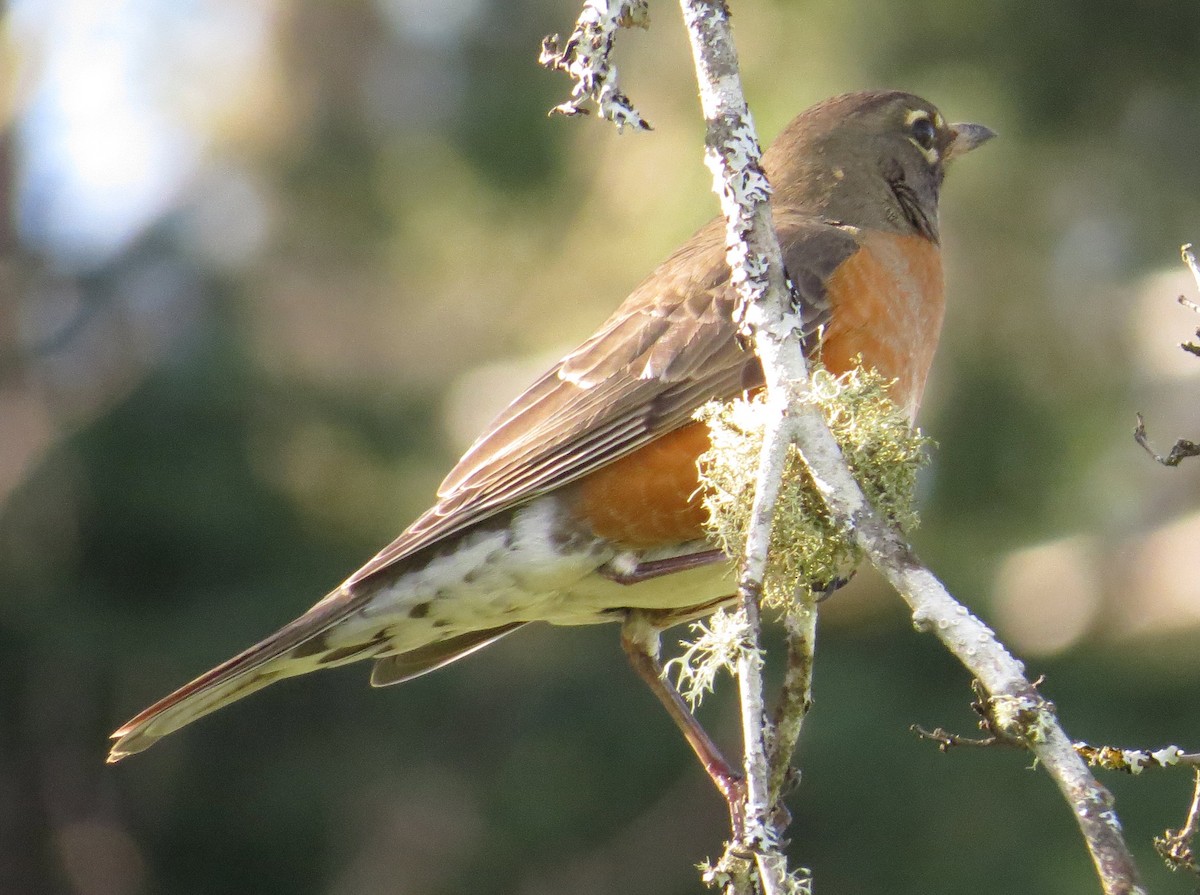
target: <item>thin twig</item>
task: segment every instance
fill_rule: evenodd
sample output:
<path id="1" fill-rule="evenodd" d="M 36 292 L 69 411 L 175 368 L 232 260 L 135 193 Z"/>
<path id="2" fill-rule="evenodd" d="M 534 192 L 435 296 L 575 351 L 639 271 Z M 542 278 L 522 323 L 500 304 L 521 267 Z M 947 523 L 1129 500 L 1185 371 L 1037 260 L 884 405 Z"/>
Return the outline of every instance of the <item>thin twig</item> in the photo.
<path id="1" fill-rule="evenodd" d="M 1186 439 L 1178 439 L 1165 456 L 1157 453 L 1150 445 L 1142 415 L 1138 413 L 1134 435 L 1135 441 L 1159 464 L 1169 467 L 1176 467 L 1185 459 L 1200 455 L 1200 444 Z M 1192 274 L 1198 289 L 1200 289 L 1200 265 L 1190 243 L 1181 246 L 1181 258 Z M 1180 294 L 1177 300 L 1183 306 L 1194 312 L 1200 313 L 1200 305 Z M 1200 357 L 1200 344 L 1192 342 L 1184 342 L 1179 345 L 1184 351 Z M 1196 336 L 1200 339 L 1200 329 L 1196 330 Z"/>
<path id="2" fill-rule="evenodd" d="M 1198 289 L 1200 289 L 1200 265 L 1197 260 L 1191 243 L 1181 246 L 1181 257 L 1191 272 Z M 1178 301 L 1181 305 L 1196 313 L 1200 313 L 1200 305 L 1180 294 Z M 1196 356 L 1200 356 L 1200 344 L 1193 342 L 1184 342 L 1179 345 L 1183 350 Z M 1196 330 L 1196 336 L 1200 339 L 1200 329 Z"/>
<path id="3" fill-rule="evenodd" d="M 1172 871 L 1184 869 L 1200 876 L 1200 864 L 1197 860 L 1192 844 L 1200 831 L 1200 767 L 1195 772 L 1195 779 L 1192 799 L 1184 826 L 1178 830 L 1165 830 L 1164 835 L 1154 840 L 1155 849 Z"/>
<path id="4" fill-rule="evenodd" d="M 1186 439 L 1178 439 L 1165 456 L 1157 453 L 1150 444 L 1142 415 L 1139 412 L 1136 416 L 1137 423 L 1134 430 L 1134 439 L 1158 463 L 1167 467 L 1177 467 L 1184 459 L 1200 455 L 1200 444 Z"/>
<path id="5" fill-rule="evenodd" d="M 1200 264 L 1198 262 L 1191 243 L 1188 243 L 1181 246 L 1181 257 L 1183 261 L 1188 267 L 1193 276 L 1198 288 L 1200 288 Z"/>
<path id="6" fill-rule="evenodd" d="M 1195 313 L 1200 313 L 1200 305 L 1183 295 L 1179 295 L 1176 300 L 1181 306 Z M 1184 342 L 1179 345 L 1184 351 L 1196 356 L 1200 356 L 1200 345 L 1195 342 Z M 1184 259 L 1195 272 L 1195 257 L 1191 254 L 1190 245 L 1184 245 Z M 1200 329 L 1196 329 L 1196 337 L 1200 339 Z"/>
<path id="7" fill-rule="evenodd" d="M 807 600 L 801 595 L 797 598 L 804 601 L 784 613 L 783 623 L 787 636 L 787 662 L 780 697 L 773 720 L 774 738 L 769 752 L 770 764 L 769 797 L 773 803 L 778 803 L 786 788 L 791 774 L 791 762 L 804 720 L 812 704 L 812 678 L 814 665 L 817 621 L 817 607 L 809 596 Z"/>
<path id="8" fill-rule="evenodd" d="M 909 729 L 921 738 L 930 740 L 937 744 L 940 752 L 948 752 L 951 748 L 960 746 L 975 747 L 990 747 L 1006 743 L 997 736 L 977 737 L 968 737 L 950 732 L 941 727 L 937 727 L 932 730 L 928 730 L 920 725 L 912 724 Z"/>
<path id="9" fill-rule="evenodd" d="M 1187 753 L 1172 745 L 1157 749 L 1122 749 L 1107 745 L 1095 746 L 1079 740 L 1072 745 L 1076 752 L 1090 767 L 1122 772 L 1135 776 L 1148 769 L 1161 769 L 1178 766 L 1200 769 L 1200 753 Z M 1024 745 L 1006 739 L 1002 736 L 969 737 L 954 733 L 940 727 L 930 730 L 914 723 L 909 729 L 923 739 L 930 740 L 937 744 L 940 751 L 945 752 L 956 746 L 981 747 Z"/>

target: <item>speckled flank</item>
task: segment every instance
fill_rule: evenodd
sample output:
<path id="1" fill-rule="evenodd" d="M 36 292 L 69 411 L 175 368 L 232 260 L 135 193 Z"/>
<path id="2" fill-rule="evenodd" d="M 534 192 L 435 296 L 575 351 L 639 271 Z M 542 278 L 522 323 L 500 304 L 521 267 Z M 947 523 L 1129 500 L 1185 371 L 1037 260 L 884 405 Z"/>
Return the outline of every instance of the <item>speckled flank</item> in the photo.
<path id="1" fill-rule="evenodd" d="M 546 495 L 515 511 L 508 531 L 485 528 L 468 534 L 424 565 L 402 574 L 377 592 L 355 616 L 341 625 L 329 646 L 364 642 L 382 627 L 389 627 L 392 640 L 380 654 L 406 651 L 439 639 L 496 626 L 497 621 L 547 621 L 554 624 L 583 624 L 613 621 L 612 607 L 667 608 L 696 605 L 733 591 L 724 564 L 629 585 L 615 583 L 598 571 L 607 564 L 634 566 L 638 561 L 705 549 L 704 542 L 693 542 L 658 551 L 617 550 L 609 541 L 595 537 L 554 538 L 550 531 L 562 529 L 563 499 Z"/>

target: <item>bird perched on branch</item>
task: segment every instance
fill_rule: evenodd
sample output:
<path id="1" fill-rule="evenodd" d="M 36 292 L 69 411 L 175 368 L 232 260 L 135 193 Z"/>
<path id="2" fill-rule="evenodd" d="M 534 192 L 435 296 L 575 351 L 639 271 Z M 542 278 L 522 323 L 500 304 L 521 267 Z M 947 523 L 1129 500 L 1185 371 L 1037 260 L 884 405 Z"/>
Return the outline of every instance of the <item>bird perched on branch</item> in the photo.
<path id="1" fill-rule="evenodd" d="M 699 231 L 643 281 L 595 333 L 538 379 L 496 418 L 446 477 L 431 508 L 324 599 L 282 629 L 147 708 L 115 732 L 110 762 L 145 749 L 159 738 L 276 680 L 361 660 L 373 661 L 372 685 L 403 682 L 468 655 L 531 622 L 571 625 L 621 621 L 626 652 L 666 705 L 722 790 L 731 785 L 730 772 L 662 674 L 657 658 L 658 630 L 710 612 L 733 596 L 728 557 L 706 540 L 695 460 L 709 445 L 707 426 L 692 417 L 699 406 L 761 388 L 764 379 L 758 357 L 740 341 L 732 318 L 737 299 L 725 258 L 724 221 L 718 218 Z M 994 135 L 980 124 L 951 124 L 927 101 L 898 91 L 841 95 L 810 108 L 787 125 L 762 160 L 773 189 L 772 212 L 806 342 L 834 374 L 850 369 L 857 358 L 890 380 L 892 400 L 915 416 L 944 317 L 938 202 L 945 166 Z"/>

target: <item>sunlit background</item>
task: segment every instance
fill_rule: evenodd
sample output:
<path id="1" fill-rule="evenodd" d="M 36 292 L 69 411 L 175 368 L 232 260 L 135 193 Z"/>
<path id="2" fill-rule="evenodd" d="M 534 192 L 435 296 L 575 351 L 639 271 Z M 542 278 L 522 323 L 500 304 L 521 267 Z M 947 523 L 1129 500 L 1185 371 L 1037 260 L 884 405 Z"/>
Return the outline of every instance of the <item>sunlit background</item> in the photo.
<path id="1" fill-rule="evenodd" d="M 365 666 L 285 683 L 214 716 L 115 768 L 103 765 L 107 734 L 141 707 L 303 611 L 425 508 L 438 480 L 487 419 L 547 363 L 582 339 L 669 250 L 717 210 L 700 157 L 702 126 L 678 9 L 654 3 L 651 31 L 624 34 L 617 59 L 624 84 L 656 130 L 619 136 L 598 121 L 547 119 L 570 85 L 534 64 L 542 35 L 569 30 L 578 9 L 566 0 L 344 0 L 9 0 L 3 9 L 0 267 L 0 893 L 656 893 L 700 891 L 694 863 L 720 852 L 725 810 L 668 720 L 624 664 L 614 629 L 528 631 L 441 673 L 392 690 L 369 691 Z M 808 4 L 733 0 L 745 79 L 761 134 L 769 139 L 800 109 L 829 94 L 878 85 L 911 89 L 937 102 L 950 119 L 983 121 L 1003 136 L 953 169 L 942 203 L 950 312 L 921 422 L 939 444 L 925 481 L 919 552 L 1028 662 L 1074 737 L 1125 746 L 1200 745 L 1200 460 L 1171 471 L 1155 465 L 1130 437 L 1139 410 L 1162 451 L 1178 436 L 1200 437 L 1200 360 L 1179 350 L 1200 320 L 1174 300 L 1197 289 L 1179 260 L 1179 244 L 1200 238 L 1200 3 L 815 0 Z M 792 853 L 828 892 L 1096 892 L 1069 812 L 1024 755 L 1000 751 L 941 754 L 906 731 L 912 722 L 973 731 L 968 679 L 929 637 L 915 634 L 897 601 L 868 574 L 824 606 L 815 710 L 802 742 Z M 1156 863 L 1150 838 L 1182 823 L 1191 780 L 1179 773 L 1108 779 L 1153 891 L 1185 893 L 1196 885 Z M 733 749 L 735 721 L 726 691 L 705 707 L 704 718 Z"/>

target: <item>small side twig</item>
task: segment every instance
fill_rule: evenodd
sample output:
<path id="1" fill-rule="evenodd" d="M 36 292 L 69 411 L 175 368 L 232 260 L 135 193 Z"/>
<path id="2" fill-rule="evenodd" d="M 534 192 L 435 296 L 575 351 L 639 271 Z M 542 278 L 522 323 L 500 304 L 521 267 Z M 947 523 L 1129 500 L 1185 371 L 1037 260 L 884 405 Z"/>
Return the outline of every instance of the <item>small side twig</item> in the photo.
<path id="1" fill-rule="evenodd" d="M 1183 827 L 1178 830 L 1166 830 L 1163 835 L 1154 840 L 1155 849 L 1172 871 L 1185 870 L 1200 876 L 1200 867 L 1192 844 L 1200 830 L 1200 767 L 1195 772 L 1195 780 L 1192 801 Z"/>
<path id="2" fill-rule="evenodd" d="M 1196 277 L 1197 275 L 1196 259 L 1189 244 L 1183 247 L 1183 258 Z M 1200 314 L 1200 305 L 1183 295 L 1179 295 L 1177 300 L 1180 305 L 1194 313 Z M 1200 356 L 1200 344 L 1193 342 L 1185 342 L 1180 344 L 1181 349 L 1195 356 Z M 1200 339 L 1200 327 L 1195 332 L 1196 337 Z M 1200 286 L 1200 275 L 1197 279 L 1198 286 Z"/>
<path id="3" fill-rule="evenodd" d="M 1200 444 L 1186 439 L 1178 439 L 1166 455 L 1160 455 L 1150 446 L 1142 415 L 1138 413 L 1134 435 L 1135 441 L 1157 462 L 1166 467 L 1176 467 L 1186 458 L 1200 456 Z M 1189 269 L 1200 290 L 1200 266 L 1191 243 L 1181 246 L 1181 258 Z M 1180 344 L 1180 349 L 1200 358 L 1200 345 L 1195 342 L 1185 342 Z M 1200 305 L 1180 294 L 1177 300 L 1183 306 L 1196 313 L 1200 313 Z M 1200 340 L 1200 327 L 1196 331 L 1196 337 Z"/>
<path id="4" fill-rule="evenodd" d="M 978 727 L 986 734 L 982 737 L 969 737 L 951 732 L 940 726 L 930 730 L 918 724 L 911 725 L 909 729 L 921 738 L 935 742 L 941 752 L 946 753 L 953 747 L 962 746 L 986 748 L 996 746 L 1019 748 L 1028 748 L 1029 744 L 1007 727 L 1009 721 L 995 713 L 1005 702 L 994 700 L 980 681 L 976 679 L 970 683 L 975 698 L 969 706 L 979 717 Z M 1045 680 L 1040 677 L 1030 684 L 1036 690 Z"/>
<path id="5" fill-rule="evenodd" d="M 1156 452 L 1150 444 L 1142 415 L 1139 412 L 1136 416 L 1137 423 L 1134 430 L 1134 439 L 1155 461 L 1164 466 L 1173 468 L 1178 466 L 1184 459 L 1200 455 L 1200 444 L 1187 439 L 1178 439 L 1165 456 Z M 1200 345 L 1196 348 L 1200 352 Z"/>
<path id="6" fill-rule="evenodd" d="M 586 0 L 573 32 L 560 47 L 561 37 L 555 33 L 543 39 L 539 63 L 551 70 L 562 71 L 575 81 L 569 100 L 551 109 L 549 114 L 576 115 L 589 113 L 584 104 L 592 102 L 601 118 L 614 122 L 619 132 L 628 126 L 638 130 L 651 130 L 650 126 L 619 87 L 617 69 L 610 59 L 617 31 L 623 27 L 648 27 L 649 19 L 647 0 Z"/>
<path id="7" fill-rule="evenodd" d="M 912 724 L 909 729 L 923 739 L 930 740 L 937 744 L 939 751 L 948 752 L 951 748 L 960 746 L 975 747 L 988 747 L 1003 744 L 1002 740 L 997 736 L 979 737 L 968 737 L 950 732 L 939 726 L 930 731 L 919 724 Z"/>
<path id="8" fill-rule="evenodd" d="M 1155 849 L 1171 871 L 1186 870 L 1200 877 L 1200 869 L 1193 843 L 1200 831 L 1200 753 L 1188 753 L 1173 745 L 1157 749 L 1122 749 L 1106 745 L 1096 746 L 1080 741 L 1073 744 L 1076 754 L 1092 767 L 1136 776 L 1148 769 L 1163 769 L 1180 766 L 1191 766 L 1195 780 L 1192 798 L 1184 826 L 1178 830 L 1167 829 L 1153 841 Z M 938 727 L 930 730 L 913 724 L 910 729 L 920 737 L 934 742 L 943 754 L 956 746 L 982 747 L 1023 745 L 998 734 L 981 738 L 966 737 Z M 980 726 L 988 731 L 994 726 L 985 715 Z M 977 702 L 971 706 L 981 712 L 981 704 Z"/>
<path id="9" fill-rule="evenodd" d="M 1181 248 L 1181 257 L 1183 261 L 1188 267 L 1193 276 L 1198 288 L 1200 288 L 1200 264 L 1198 262 L 1191 243 L 1186 243 Z M 1195 304 L 1184 299 L 1182 303 L 1194 310 L 1199 310 Z"/>
<path id="10" fill-rule="evenodd" d="M 1188 267 L 1199 290 L 1200 288 L 1200 265 L 1193 250 L 1192 244 L 1188 243 L 1181 246 L 1181 256 L 1183 261 Z M 1200 313 L 1200 305 L 1184 296 L 1180 295 L 1177 300 L 1184 307 L 1196 313 Z M 1200 356 L 1200 345 L 1193 342 L 1186 342 L 1179 345 L 1182 349 L 1196 356 Z M 1196 337 L 1200 339 L 1200 329 L 1196 329 Z"/>

